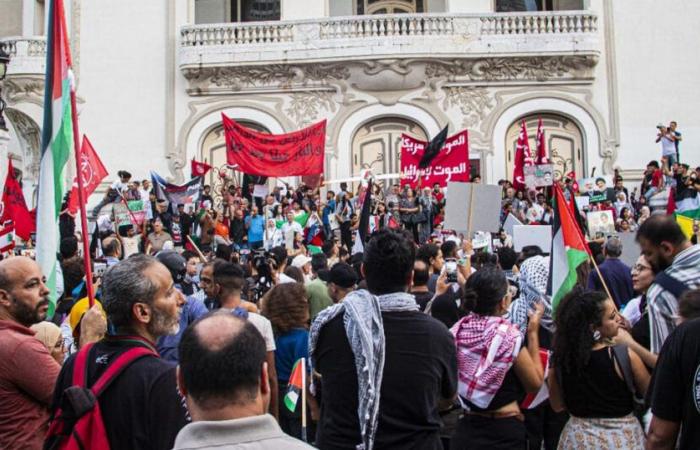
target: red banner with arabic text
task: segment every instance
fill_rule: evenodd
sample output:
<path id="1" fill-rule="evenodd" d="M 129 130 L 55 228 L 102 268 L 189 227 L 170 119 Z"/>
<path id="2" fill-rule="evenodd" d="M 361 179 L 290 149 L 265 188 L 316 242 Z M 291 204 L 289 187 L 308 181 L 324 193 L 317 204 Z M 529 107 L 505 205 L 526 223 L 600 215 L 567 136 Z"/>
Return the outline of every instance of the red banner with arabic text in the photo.
<path id="1" fill-rule="evenodd" d="M 419 169 L 419 163 L 427 145 L 425 141 L 418 140 L 406 134 L 402 134 L 401 159 L 401 166 L 402 184 L 408 184 L 414 189 L 422 177 L 422 187 L 432 187 L 435 183 L 439 183 L 441 187 L 445 187 L 449 181 L 469 182 L 470 172 L 468 137 L 468 132 L 465 130 L 448 138 L 440 152 L 426 169 Z"/>
<path id="2" fill-rule="evenodd" d="M 324 170 L 325 136 L 326 122 L 325 120 L 301 130 L 286 134 L 276 135 L 258 132 L 242 126 L 222 113 L 222 118 L 225 134 L 227 150 L 227 164 L 236 165 L 239 171 L 252 175 L 278 177 L 312 175 L 322 174 Z"/>

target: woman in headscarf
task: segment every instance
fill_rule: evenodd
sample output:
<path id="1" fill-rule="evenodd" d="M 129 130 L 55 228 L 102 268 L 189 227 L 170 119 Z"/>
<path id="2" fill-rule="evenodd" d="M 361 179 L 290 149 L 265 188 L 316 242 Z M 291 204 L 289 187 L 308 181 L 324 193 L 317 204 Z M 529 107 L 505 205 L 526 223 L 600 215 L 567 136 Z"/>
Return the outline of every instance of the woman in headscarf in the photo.
<path id="1" fill-rule="evenodd" d="M 640 214 L 638 220 L 637 218 L 637 223 L 640 227 L 644 222 L 644 221 L 650 217 L 650 208 L 645 205 L 640 208 Z"/>
<path id="2" fill-rule="evenodd" d="M 64 339 L 58 326 L 51 322 L 42 321 L 33 325 L 30 328 L 36 333 L 35 337 L 46 347 L 50 354 L 58 363 L 62 365 L 64 361 L 66 352 L 66 347 L 64 344 Z"/>
<path id="3" fill-rule="evenodd" d="M 616 194 L 616 199 L 614 203 L 615 210 L 616 216 L 621 218 L 622 214 L 622 208 L 632 208 L 631 204 L 627 201 L 627 195 L 622 191 L 618 191 Z"/>
<path id="4" fill-rule="evenodd" d="M 523 339 L 519 329 L 503 317 L 507 312 L 511 299 L 507 281 L 502 271 L 494 267 L 486 267 L 471 275 L 467 280 L 462 295 L 461 309 L 467 314 L 451 328 L 457 349 L 458 369 L 458 391 L 460 402 L 465 410 L 451 441 L 451 449 L 527 449 L 527 437 L 524 418 L 519 405 L 527 392 L 536 392 L 542 387 L 544 372 L 539 353 L 538 331 L 543 309 L 540 304 L 531 312 L 527 330 L 527 348 L 523 344 Z"/>
<path id="5" fill-rule="evenodd" d="M 650 377 L 639 356 L 624 345 L 612 346 L 608 343 L 617 336 L 621 321 L 614 303 L 605 293 L 576 289 L 562 299 L 557 309 L 553 358 L 548 377 L 550 401 L 556 411 L 568 410 L 571 416 L 562 433 L 558 448 L 563 450 L 634 449 L 644 448 L 644 433 L 637 418 L 633 414 L 634 399 L 632 390 L 642 395 L 646 393 Z"/>

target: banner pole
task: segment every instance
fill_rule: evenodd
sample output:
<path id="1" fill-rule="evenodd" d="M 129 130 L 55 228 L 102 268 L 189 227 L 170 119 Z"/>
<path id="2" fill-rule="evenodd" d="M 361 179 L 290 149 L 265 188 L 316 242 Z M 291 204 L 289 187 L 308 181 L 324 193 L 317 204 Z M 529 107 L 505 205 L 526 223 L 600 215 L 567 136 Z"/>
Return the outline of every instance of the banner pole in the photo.
<path id="1" fill-rule="evenodd" d="M 308 442 L 307 431 L 306 402 L 306 390 L 307 392 L 306 383 L 306 359 L 301 357 L 302 371 L 302 384 L 301 388 L 302 390 L 302 410 L 301 414 L 302 418 L 302 439 L 304 442 Z"/>
<path id="2" fill-rule="evenodd" d="M 199 256 L 200 259 L 202 263 L 206 263 L 207 262 L 206 258 L 196 244 L 188 234 L 186 237 L 189 242 L 193 247 Z"/>
<path id="3" fill-rule="evenodd" d="M 87 199 L 84 199 L 84 194 L 83 179 L 81 169 L 81 159 L 82 151 L 78 126 L 77 107 L 75 90 L 71 88 L 70 95 L 72 111 L 71 112 L 72 118 L 73 136 L 75 152 L 76 170 L 76 176 L 78 183 L 78 200 L 80 208 L 80 216 L 84 264 L 87 293 L 90 308 L 94 305 L 94 289 L 92 276 L 91 257 L 89 250 L 86 204 Z"/>
<path id="4" fill-rule="evenodd" d="M 589 259 L 593 265 L 597 273 L 603 287 L 607 296 L 613 301 L 613 305 L 615 302 L 602 275 L 596 262 L 592 255 L 589 252 Z M 617 305 L 615 305 L 615 309 L 617 310 Z"/>

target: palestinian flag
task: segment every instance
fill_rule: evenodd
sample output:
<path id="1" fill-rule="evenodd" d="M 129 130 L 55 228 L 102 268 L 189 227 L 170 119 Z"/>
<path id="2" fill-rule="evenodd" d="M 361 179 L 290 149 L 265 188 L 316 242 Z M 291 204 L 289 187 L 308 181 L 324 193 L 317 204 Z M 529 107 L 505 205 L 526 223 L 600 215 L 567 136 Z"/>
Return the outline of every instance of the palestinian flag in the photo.
<path id="1" fill-rule="evenodd" d="M 527 394 L 520 406 L 524 409 L 534 409 L 549 398 L 549 394 L 548 385 L 546 381 L 549 373 L 550 361 L 550 354 L 548 350 L 544 349 L 540 349 L 539 354 L 542 365 L 544 369 L 544 377 L 545 381 L 537 393 L 533 393 Z"/>
<path id="2" fill-rule="evenodd" d="M 688 239 L 692 239 L 691 238 L 693 234 L 693 224 L 694 220 L 700 220 L 700 209 L 693 209 L 680 212 L 676 211 L 674 214 L 675 219 Z"/>
<path id="3" fill-rule="evenodd" d="M 310 217 L 310 214 L 307 212 L 302 212 L 302 213 L 295 215 L 294 219 L 293 220 L 301 225 L 302 228 L 305 228 Z M 283 226 L 286 221 L 286 215 L 285 213 L 285 218 L 280 220 L 276 220 L 276 227 L 279 229 Z"/>
<path id="4" fill-rule="evenodd" d="M 48 317 L 53 315 L 57 298 L 56 293 L 56 277 L 57 255 L 59 239 L 58 220 L 63 198 L 67 191 L 66 180 L 66 164 L 74 149 L 73 126 L 73 118 L 77 117 L 72 107 L 71 97 L 74 93 L 74 88 L 71 58 L 63 5 L 63 0 L 52 0 L 49 7 L 47 41 L 44 109 L 38 194 L 37 229 L 42 230 L 37 235 L 36 258 L 46 279 L 46 285 L 50 291 Z"/>
<path id="5" fill-rule="evenodd" d="M 300 358 L 293 367 L 288 384 L 288 388 L 287 393 L 284 398 L 284 403 L 288 410 L 292 412 L 296 411 L 297 404 L 301 393 L 305 386 L 306 379 L 305 362 L 305 358 Z"/>
<path id="6" fill-rule="evenodd" d="M 587 246 L 571 212 L 571 208 L 567 204 L 561 189 L 556 182 L 553 186 L 554 193 L 553 200 L 553 221 L 552 230 L 553 240 L 550 255 L 550 273 L 547 292 L 551 297 L 552 308 L 554 312 L 564 295 L 571 291 L 577 282 L 577 268 L 588 260 L 589 256 Z"/>

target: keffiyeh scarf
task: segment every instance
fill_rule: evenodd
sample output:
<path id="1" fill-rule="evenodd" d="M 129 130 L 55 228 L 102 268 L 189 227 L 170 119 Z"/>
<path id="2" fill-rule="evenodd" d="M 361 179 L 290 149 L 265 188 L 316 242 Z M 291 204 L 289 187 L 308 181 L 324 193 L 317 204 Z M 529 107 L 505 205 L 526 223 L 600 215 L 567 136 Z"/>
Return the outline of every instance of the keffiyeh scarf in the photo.
<path id="1" fill-rule="evenodd" d="M 309 335 L 309 359 L 313 370 L 315 350 L 322 327 L 338 315 L 343 314 L 343 321 L 347 337 L 354 356 L 358 381 L 358 413 L 362 442 L 357 445 L 357 450 L 372 450 L 378 422 L 381 384 L 385 359 L 385 337 L 381 312 L 418 311 L 418 306 L 413 296 L 406 293 L 394 293 L 377 297 L 364 290 L 357 290 L 345 297 L 342 302 L 322 311 L 312 324 Z"/>
<path id="2" fill-rule="evenodd" d="M 528 311 L 534 310 L 534 304 L 539 301 L 542 301 L 544 305 L 544 311 L 540 322 L 541 326 L 551 332 L 554 332 L 554 325 L 552 317 L 551 299 L 546 293 L 549 274 L 549 257 L 535 256 L 524 261 L 520 268 L 520 275 L 519 279 L 520 295 L 513 303 L 510 310 L 509 318 L 512 323 L 518 326 L 521 334 L 524 338 L 527 329 L 528 319 Z"/>
<path id="3" fill-rule="evenodd" d="M 522 345 L 522 337 L 516 327 L 504 318 L 492 316 L 486 316 L 470 313 L 454 325 L 451 330 L 454 336 L 457 349 L 458 375 L 458 392 L 462 400 L 466 400 L 480 408 L 487 408 L 500 388 L 507 373 L 513 364 Z"/>

